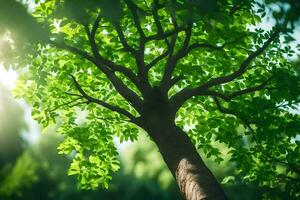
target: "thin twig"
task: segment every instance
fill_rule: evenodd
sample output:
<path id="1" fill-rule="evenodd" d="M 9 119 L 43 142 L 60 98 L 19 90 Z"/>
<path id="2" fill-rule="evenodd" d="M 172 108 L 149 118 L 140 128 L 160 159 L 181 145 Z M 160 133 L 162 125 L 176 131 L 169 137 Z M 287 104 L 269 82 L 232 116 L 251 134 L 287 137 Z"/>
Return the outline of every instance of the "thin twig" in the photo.
<path id="1" fill-rule="evenodd" d="M 60 108 L 60 107 L 67 106 L 68 106 L 78 100 L 82 99 L 82 97 L 77 97 L 79 98 L 76 98 L 68 102 L 61 104 L 57 106 L 52 109 L 51 109 L 47 111 L 52 112 Z"/>

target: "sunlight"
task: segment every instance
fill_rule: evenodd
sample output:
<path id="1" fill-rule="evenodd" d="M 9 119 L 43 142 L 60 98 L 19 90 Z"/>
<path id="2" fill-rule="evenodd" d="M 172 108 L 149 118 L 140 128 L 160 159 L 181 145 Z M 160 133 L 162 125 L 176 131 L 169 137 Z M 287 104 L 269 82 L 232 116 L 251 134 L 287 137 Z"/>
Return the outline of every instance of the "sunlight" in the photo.
<path id="1" fill-rule="evenodd" d="M 6 70 L 3 65 L 4 64 L 1 64 L 3 60 L 1 60 L 1 57 L 0 58 L 0 84 L 11 90 L 15 87 L 15 85 L 17 78 L 17 73 L 13 70 L 12 69 Z M 14 49 L 14 42 L 9 31 L 6 31 L 5 33 L 0 36 L 0 50 L 6 51 L 5 50 L 9 45 L 9 49 Z M 4 56 L 4 60 L 5 59 L 5 55 L 0 52 L 0 56 L 1 56 Z"/>
<path id="2" fill-rule="evenodd" d="M 28 143 L 32 144 L 37 143 L 40 137 L 40 128 L 37 122 L 32 119 L 31 114 L 31 108 L 24 100 L 18 99 L 20 100 L 16 100 L 16 106 L 21 108 L 23 117 L 24 120 L 27 128 L 23 130 L 22 131 L 22 136 Z M 11 69 L 7 70 L 6 70 L 2 64 L 0 64 L 0 86 L 4 86 L 0 88 L 0 96 L 1 98 L 1 94 L 8 90 L 11 91 L 15 88 L 17 79 L 18 77 L 17 72 Z M 12 99 L 2 99 L 2 102 L 0 102 L 0 120 L 2 116 L 3 117 L 6 118 L 6 117 L 3 111 L 4 107 L 3 106 L 9 102 L 12 102 Z"/>
<path id="3" fill-rule="evenodd" d="M 18 77 L 16 72 L 13 70 L 12 69 L 6 70 L 2 64 L 0 64 L 0 84 L 5 86 L 7 88 L 11 90 L 14 89 L 16 83 L 17 77 Z"/>

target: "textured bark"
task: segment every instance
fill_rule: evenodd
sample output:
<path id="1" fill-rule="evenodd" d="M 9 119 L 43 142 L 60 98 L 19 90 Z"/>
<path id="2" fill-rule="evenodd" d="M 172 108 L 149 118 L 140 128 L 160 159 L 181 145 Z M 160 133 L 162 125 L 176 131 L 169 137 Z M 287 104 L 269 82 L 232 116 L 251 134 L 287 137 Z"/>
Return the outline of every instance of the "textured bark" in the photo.
<path id="1" fill-rule="evenodd" d="M 144 127 L 150 136 L 154 141 L 158 147 L 160 152 L 162 155 L 165 162 L 175 178 L 178 184 L 180 190 L 185 200 L 222 200 L 226 199 L 225 195 L 219 184 L 212 173 L 206 166 L 188 136 L 179 128 L 165 120 L 164 116 L 153 116 L 150 120 L 148 119 L 145 127 Z"/>

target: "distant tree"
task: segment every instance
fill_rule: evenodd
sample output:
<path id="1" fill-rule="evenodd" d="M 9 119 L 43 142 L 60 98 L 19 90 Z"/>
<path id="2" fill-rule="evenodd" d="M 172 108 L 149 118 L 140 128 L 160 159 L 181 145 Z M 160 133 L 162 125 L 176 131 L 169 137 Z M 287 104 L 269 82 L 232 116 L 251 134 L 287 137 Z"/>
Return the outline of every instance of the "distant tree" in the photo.
<path id="1" fill-rule="evenodd" d="M 118 136 L 122 140 L 135 140 L 141 129 L 147 132 L 158 147 L 163 158 L 176 180 L 184 199 L 225 199 L 225 195 L 215 177 L 205 165 L 197 150 L 205 152 L 208 157 L 213 157 L 216 163 L 222 162 L 222 156 L 213 141 L 223 143 L 228 147 L 232 162 L 236 163 L 239 173 L 244 176 L 244 181 L 272 187 L 283 187 L 288 190 L 292 198 L 299 197 L 299 159 L 299 131 L 300 124 L 299 115 L 291 113 L 291 108 L 296 108 L 300 100 L 299 76 L 287 58 L 295 53 L 288 43 L 288 38 L 280 40 L 280 36 L 291 31 L 286 20 L 280 21 L 269 31 L 255 28 L 265 11 L 261 5 L 251 0 L 240 1 L 166 0 L 107 0 L 97 1 L 63 0 L 49 0 L 44 3 L 40 3 L 32 15 L 25 18 L 37 28 L 12 26 L 24 30 L 33 42 L 29 43 L 24 41 L 22 47 L 18 48 L 18 43 L 7 42 L 13 57 L 16 51 L 30 49 L 24 57 L 17 54 L 19 59 L 14 67 L 23 69 L 15 95 L 24 98 L 34 106 L 32 116 L 46 127 L 60 119 L 62 123 L 59 132 L 65 136 L 65 140 L 59 147 L 60 153 L 76 153 L 69 170 L 69 175 L 76 175 L 83 189 L 94 188 L 100 185 L 107 188 L 111 172 L 118 170 L 119 166 L 112 137 Z M 76 117 L 77 108 L 87 111 L 86 123 L 81 123 Z M 7 58 L 3 52 L 2 57 Z M 13 14 L 6 11 L 7 15 Z"/>

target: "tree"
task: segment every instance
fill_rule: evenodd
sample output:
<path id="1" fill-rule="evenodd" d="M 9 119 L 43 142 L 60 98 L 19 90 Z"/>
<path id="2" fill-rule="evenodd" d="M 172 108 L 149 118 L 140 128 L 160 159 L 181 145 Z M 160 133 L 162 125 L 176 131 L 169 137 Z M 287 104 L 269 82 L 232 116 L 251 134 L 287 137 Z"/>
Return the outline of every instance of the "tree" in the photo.
<path id="1" fill-rule="evenodd" d="M 291 197 L 299 197 L 299 130 L 300 124 L 299 115 L 290 111 L 299 103 L 299 76 L 287 58 L 296 52 L 289 46 L 290 36 L 280 40 L 280 35 L 287 35 L 290 31 L 288 21 L 279 22 L 271 31 L 255 28 L 265 11 L 260 4 L 250 1 L 217 1 L 187 0 L 178 1 L 154 0 L 94 1 L 85 2 L 78 0 L 49 0 L 44 3 L 40 3 L 32 15 L 27 17 L 35 29 L 26 26 L 16 27 L 39 37 L 29 44 L 22 41 L 22 48 L 17 48 L 19 43 L 8 45 L 11 50 L 30 50 L 25 57 L 18 54 L 18 63 L 15 68 L 26 66 L 25 74 L 21 75 L 16 95 L 24 98 L 34 106 L 33 117 L 43 124 L 44 128 L 58 120 L 63 124 L 59 131 L 65 136 L 65 141 L 58 147 L 61 153 L 76 153 L 68 174 L 77 176 L 82 188 L 108 187 L 108 182 L 111 178 L 110 173 L 118 169 L 117 153 L 112 138 L 117 136 L 122 140 L 135 140 L 140 131 L 144 130 L 157 145 L 167 165 L 177 182 L 184 199 L 226 199 L 218 182 L 198 154 L 197 149 L 206 153 L 207 157 L 213 157 L 217 163 L 222 161 L 222 156 L 217 148 L 211 144 L 215 141 L 226 144 L 232 161 L 236 163 L 238 171 L 244 176 L 244 181 L 255 182 L 262 186 L 283 187 L 290 192 Z M 86 123 L 80 123 L 76 117 L 79 108 L 87 113 Z"/>

